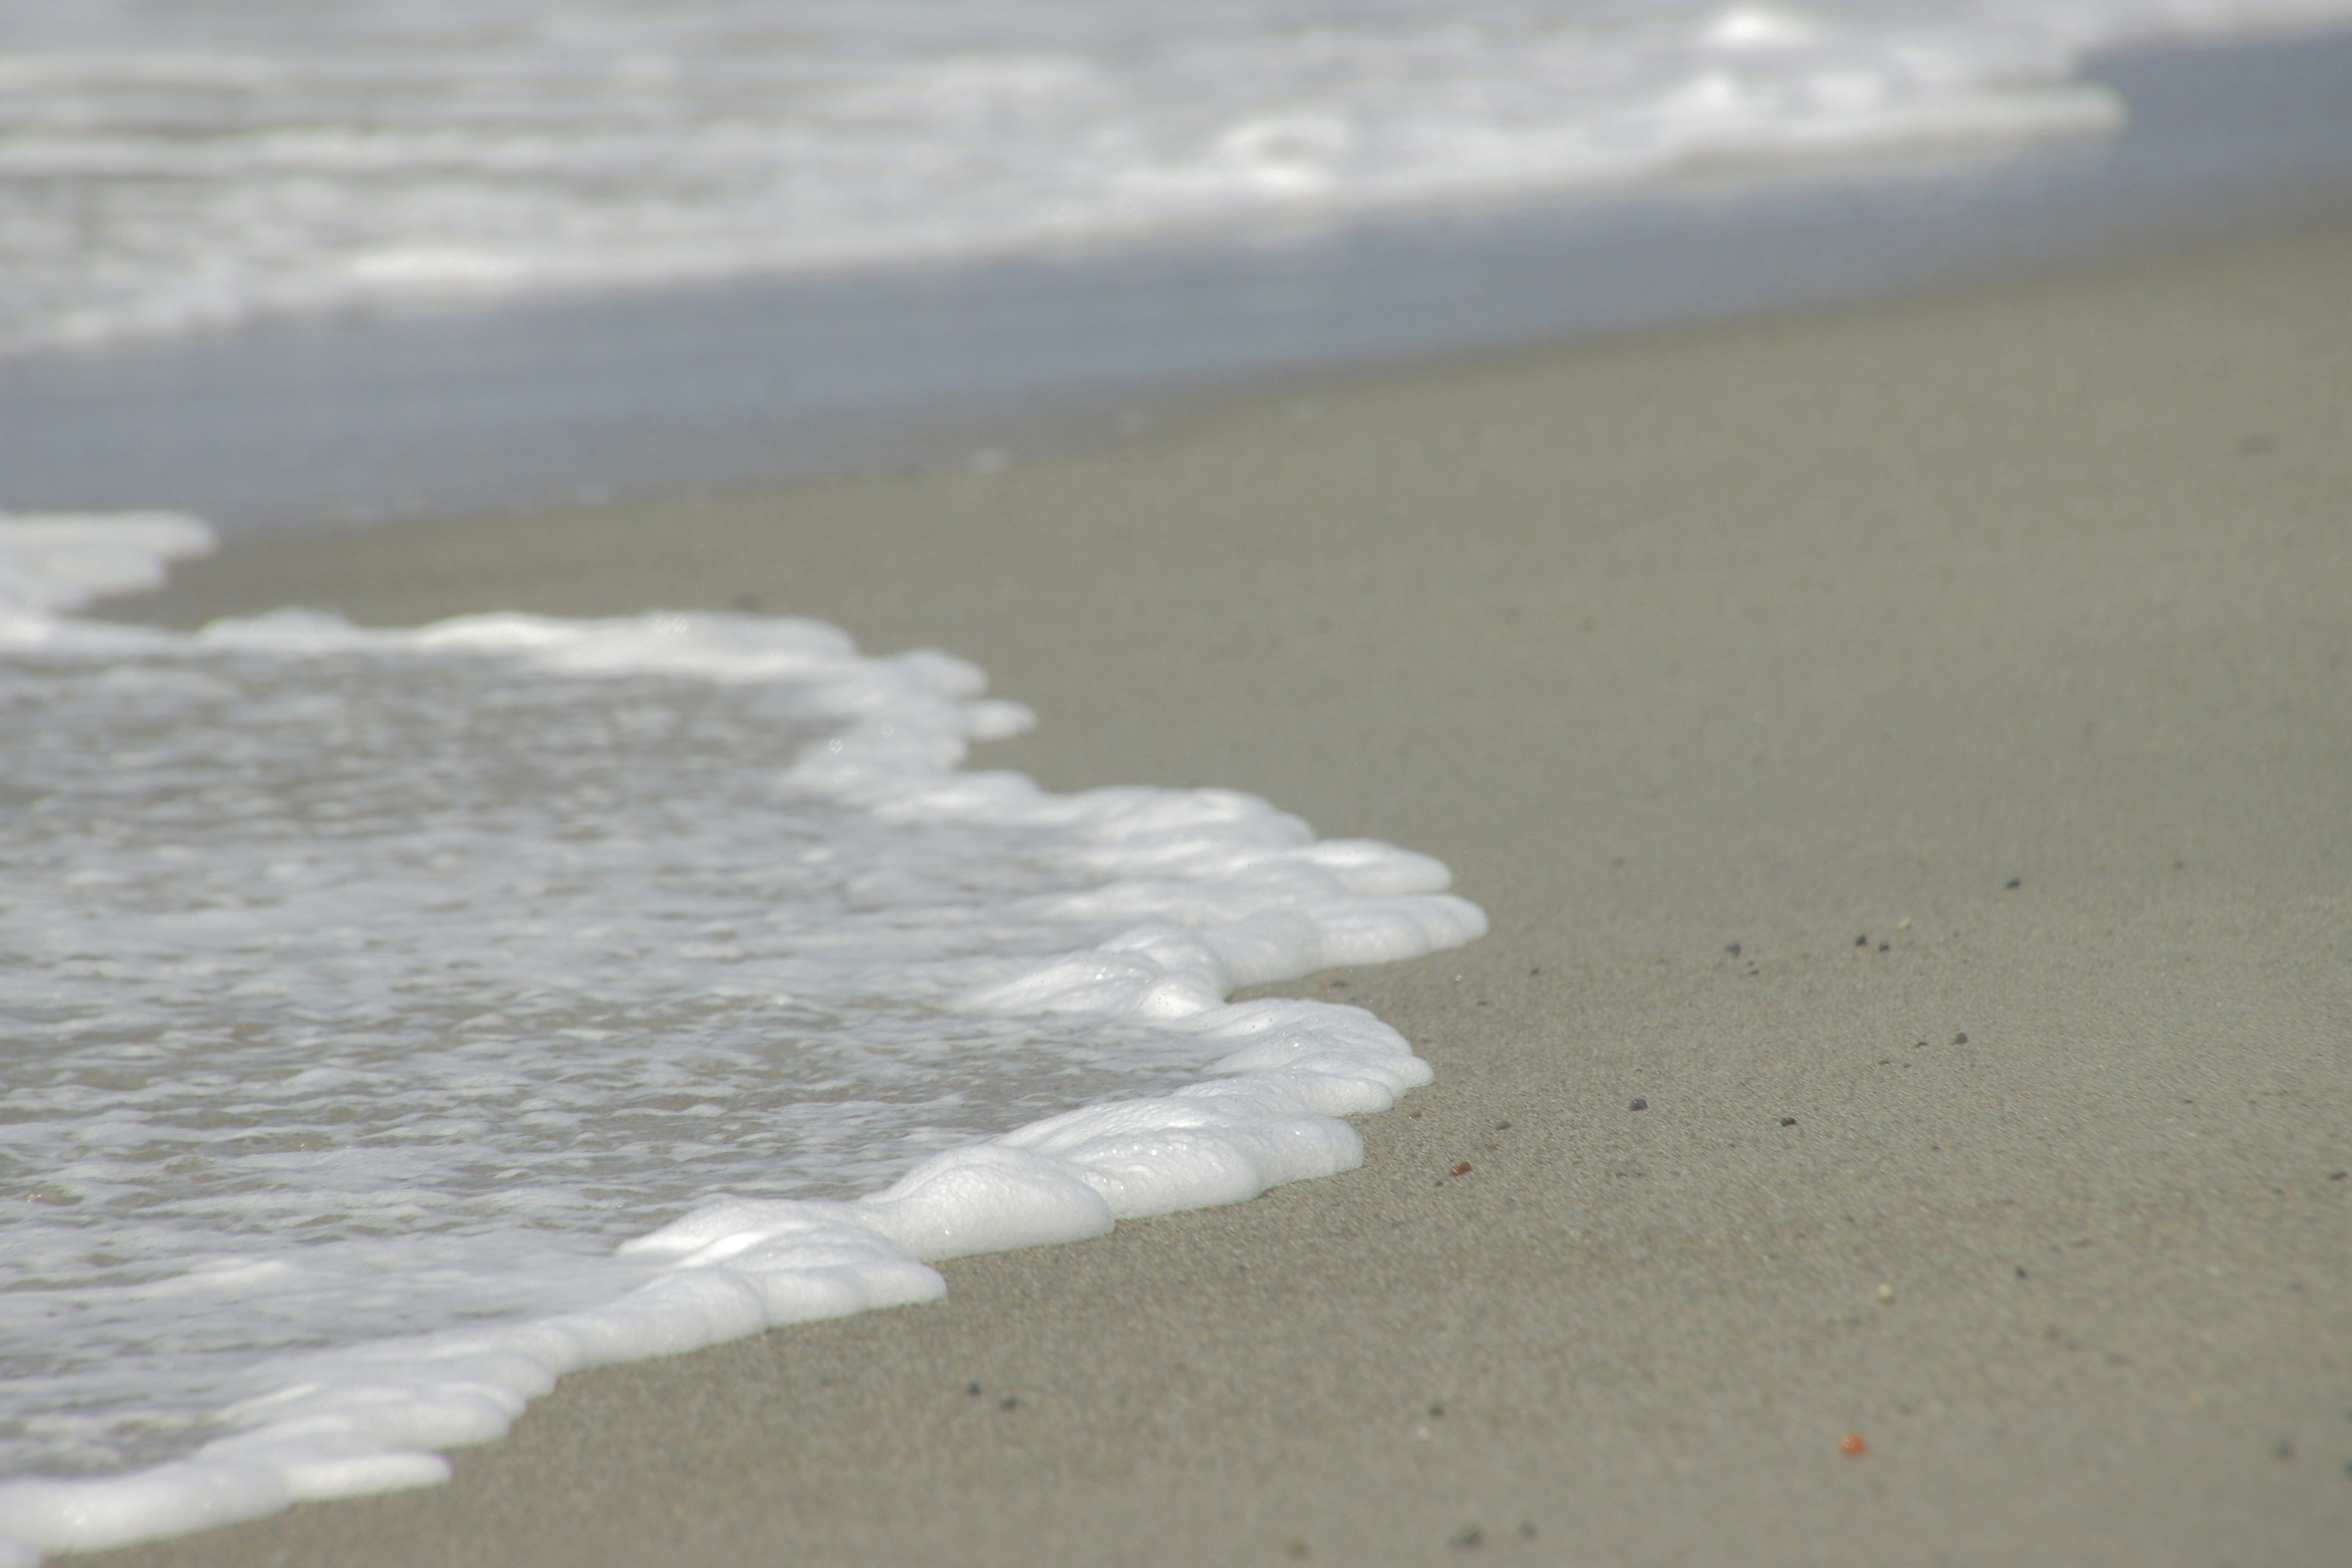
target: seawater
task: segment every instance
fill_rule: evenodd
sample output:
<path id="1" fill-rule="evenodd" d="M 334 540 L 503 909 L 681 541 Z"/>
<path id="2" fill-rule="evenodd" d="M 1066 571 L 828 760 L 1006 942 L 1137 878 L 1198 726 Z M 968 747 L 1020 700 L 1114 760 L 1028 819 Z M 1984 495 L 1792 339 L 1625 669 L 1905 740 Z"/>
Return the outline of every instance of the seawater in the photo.
<path id="1" fill-rule="evenodd" d="M 1958 139 L 2013 138 L 2111 127 L 2121 108 L 2075 74 L 2084 51 L 2108 44 L 2352 17 L 2352 0 L 1815 0 L 1800 5 L 1664 0 L 14 0 L 0 11 L 0 353 L 114 340 L 297 311 L 966 258 L 1412 205 L 1658 179 L 1696 165 Z"/>
<path id="2" fill-rule="evenodd" d="M 1017 774 L 965 769 L 968 744 L 1030 722 L 969 664 L 935 650 L 869 657 L 829 626 L 752 616 L 651 614 L 594 622 L 497 614 L 388 632 L 292 611 L 177 634 L 78 618 L 90 595 L 151 584 L 212 539 L 192 518 L 0 518 L 0 1562 L 166 1535 L 315 1499 L 433 1482 L 447 1473 L 440 1449 L 494 1437 L 563 1373 L 941 1293 L 938 1258 L 1099 1236 L 1118 1218 L 1234 1201 L 1360 1161 L 1349 1114 L 1383 1110 L 1430 1073 L 1396 1033 L 1360 1009 L 1306 1001 L 1228 1002 L 1235 986 L 1450 948 L 1485 930 L 1434 860 L 1378 843 L 1326 841 L 1264 801 L 1227 791 L 1117 788 L 1057 796 Z"/>

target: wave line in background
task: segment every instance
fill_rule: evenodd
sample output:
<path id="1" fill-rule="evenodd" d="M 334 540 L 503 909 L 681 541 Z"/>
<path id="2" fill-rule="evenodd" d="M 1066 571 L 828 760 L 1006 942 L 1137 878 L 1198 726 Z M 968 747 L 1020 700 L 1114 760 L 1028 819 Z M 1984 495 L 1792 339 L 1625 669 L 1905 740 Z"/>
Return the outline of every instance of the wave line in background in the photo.
<path id="1" fill-rule="evenodd" d="M 19 0 L 0 24 L 0 354 L 150 337 L 279 314 L 971 258 L 1581 186 L 1634 185 L 1718 163 L 2099 131 L 2118 121 L 2118 100 L 2077 73 L 2086 51 L 2124 43 L 2352 17 L 2352 0 L 1843 0 L 1798 6 L 1682 0 L 1235 0 L 1171 8 L 1150 0 L 830 3 L 826 0 L 705 0 L 691 5 L 368 0 L 296 10 L 259 1 Z"/>

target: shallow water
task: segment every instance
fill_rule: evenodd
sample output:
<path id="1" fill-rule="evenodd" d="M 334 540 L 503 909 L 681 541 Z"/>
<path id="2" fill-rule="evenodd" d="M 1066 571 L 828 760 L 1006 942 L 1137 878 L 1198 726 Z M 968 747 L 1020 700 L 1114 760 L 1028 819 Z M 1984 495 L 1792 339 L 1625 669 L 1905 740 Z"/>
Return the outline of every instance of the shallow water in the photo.
<path id="1" fill-rule="evenodd" d="M 1454 946 L 1484 928 L 1433 861 L 1381 845 L 1328 843 L 1262 801 L 1223 791 L 1124 789 L 1055 797 L 1018 775 L 959 772 L 968 742 L 1027 722 L 967 665 L 938 652 L 869 658 L 830 626 L 757 616 L 653 614 L 598 623 L 488 616 L 396 633 L 289 613 L 179 635 L 101 626 L 57 613 L 96 584 L 134 581 L 204 541 L 185 521 L 80 521 L 0 522 L 0 566 L 17 573 L 0 618 L 1 1189 L 10 1215 L 0 1258 L 0 1468 L 91 1481 L 0 1488 L 0 1533 L 51 1549 L 185 1528 L 132 1494 L 180 1475 L 189 1510 L 232 1482 L 259 1503 L 434 1479 L 428 1449 L 491 1434 L 562 1371 L 937 1290 L 921 1259 L 1097 1234 L 1116 1217 L 1225 1201 L 1353 1163 L 1358 1145 L 1337 1114 L 1381 1108 L 1428 1074 L 1400 1038 L 1358 1010 L 1314 1004 L 1226 1005 L 1234 985 Z"/>

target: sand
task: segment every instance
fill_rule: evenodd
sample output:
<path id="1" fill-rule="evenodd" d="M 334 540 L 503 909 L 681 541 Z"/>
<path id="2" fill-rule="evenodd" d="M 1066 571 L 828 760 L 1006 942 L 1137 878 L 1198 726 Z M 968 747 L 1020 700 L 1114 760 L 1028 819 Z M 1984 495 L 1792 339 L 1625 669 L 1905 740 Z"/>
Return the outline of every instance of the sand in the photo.
<path id="1" fill-rule="evenodd" d="M 392 622 L 501 605 L 578 614 L 741 603 L 834 619 L 877 649 L 930 642 L 978 659 L 1045 724 L 984 757 L 1055 784 L 1221 783 L 1263 793 L 1334 835 L 1374 835 L 1444 857 L 1495 930 L 1459 955 L 1302 981 L 1393 1021 L 1436 1067 L 1437 1085 L 1363 1125 L 1366 1167 L 1228 1209 L 1129 1224 L 1099 1243 L 949 1264 L 950 1300 L 572 1379 L 437 1490 L 329 1504 L 102 1560 L 134 1564 L 1402 1563 L 2313 1564 L 2352 1558 L 2352 235 L 2320 226 L 1913 300 L 1275 389 L 1164 418 L 1119 443 L 1006 466 L 247 544 L 123 611 L 177 622 L 296 602 Z"/>

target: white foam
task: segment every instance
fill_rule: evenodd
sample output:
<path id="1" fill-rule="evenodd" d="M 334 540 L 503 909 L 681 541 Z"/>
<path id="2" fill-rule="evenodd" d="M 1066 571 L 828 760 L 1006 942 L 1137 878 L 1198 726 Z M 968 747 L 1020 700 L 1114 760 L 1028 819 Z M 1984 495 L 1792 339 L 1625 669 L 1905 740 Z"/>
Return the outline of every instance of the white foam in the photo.
<path id="1" fill-rule="evenodd" d="M 21 628 L 13 635 L 27 639 L 56 629 L 56 616 L 82 609 L 96 599 L 159 588 L 164 582 L 171 563 L 208 554 L 216 545 L 215 534 L 203 521 L 175 512 L 15 515 L 0 510 L 0 628 L 21 616 Z"/>
<path id="2" fill-rule="evenodd" d="M 2352 17 L 2352 0 L 1851 0 L 1798 5 L 1658 0 L 1568 8 L 1525 0 L 1238 0 L 1171 6 L 1159 0 L 714 1 L 651 6 L 618 0 L 346 0 L 329 7 L 218 0 L 134 8 L 70 0 L 16 0 L 0 18 L 0 352 L 224 325 L 265 313 L 883 264 L 1130 239 L 1185 228 L 1671 176 L 1694 165 L 1937 141 L 2024 138 L 2112 126 L 2119 108 L 2075 74 L 2084 49 L 2135 37 Z"/>
<path id="3" fill-rule="evenodd" d="M 0 1319 L 20 1347 L 0 1447 L 24 1477 L 0 1484 L 0 1563 L 175 1534 L 312 1500 L 435 1483 L 450 1447 L 493 1439 L 567 1373 L 940 1294 L 939 1259 L 1100 1236 L 1120 1218 L 1232 1202 L 1360 1163 L 1350 1115 L 1383 1110 L 1430 1073 L 1396 1032 L 1361 1010 L 1312 1001 L 1227 1002 L 1235 986 L 1453 947 L 1486 926 L 1430 858 L 1368 842 L 1318 842 L 1298 820 L 1234 792 L 1112 789 L 1057 797 L 1016 774 L 960 771 L 968 742 L 1026 723 L 969 665 L 934 651 L 872 658 L 831 626 L 745 616 L 653 615 L 592 622 L 493 615 L 390 632 L 291 612 L 177 635 L 104 627 L 54 613 L 101 587 L 147 584 L 204 537 L 184 521 L 79 519 L 0 522 L 0 596 L 20 607 L 0 648 L 0 1007 L 20 1021 L 0 1146 L 15 1197 Z"/>

